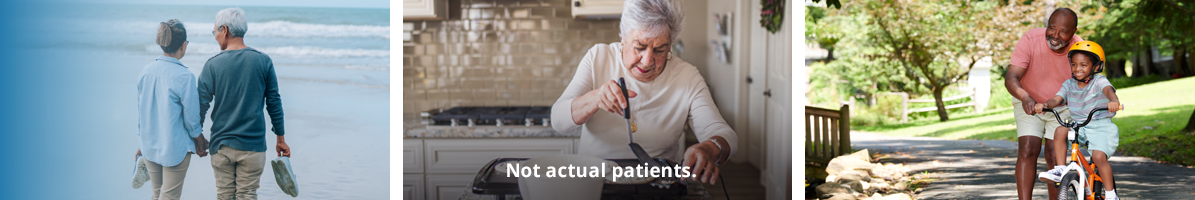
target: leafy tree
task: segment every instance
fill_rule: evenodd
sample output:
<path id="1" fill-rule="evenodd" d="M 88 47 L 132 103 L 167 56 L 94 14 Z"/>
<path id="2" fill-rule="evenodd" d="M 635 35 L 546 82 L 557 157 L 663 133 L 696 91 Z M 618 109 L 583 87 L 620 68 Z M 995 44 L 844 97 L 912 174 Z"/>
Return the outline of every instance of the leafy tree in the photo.
<path id="1" fill-rule="evenodd" d="M 1133 60 L 1133 77 L 1142 77 L 1155 74 L 1170 75 L 1161 73 L 1168 71 L 1185 76 L 1195 75 L 1195 66 L 1190 65 L 1187 53 L 1195 50 L 1195 28 L 1195 6 L 1195 0 L 1126 0 L 1122 1 L 1100 1 L 1066 2 L 1080 8 L 1080 25 L 1079 34 L 1088 40 L 1099 42 L 1105 49 L 1108 61 L 1108 77 L 1124 77 L 1124 60 Z M 1171 68 L 1164 68 L 1153 64 L 1152 56 L 1156 48 L 1163 54 L 1173 54 L 1175 63 Z"/>
<path id="2" fill-rule="evenodd" d="M 876 80 L 859 80 L 866 85 L 886 85 L 888 91 L 894 91 L 933 95 L 940 122 L 949 120 L 943 100 L 943 93 L 951 85 L 965 79 L 970 70 L 983 58 L 990 58 L 997 62 L 1005 62 L 1022 31 L 1008 30 L 1027 30 L 1036 19 L 1033 6 L 1014 4 L 1002 5 L 996 1 L 939 0 L 935 1 L 885 0 L 845 1 L 842 8 L 834 12 L 846 24 L 835 24 L 826 26 L 859 26 L 856 37 L 845 37 L 839 43 L 847 42 L 853 50 L 844 50 L 843 54 L 857 57 L 849 61 L 860 65 L 856 68 L 868 71 L 877 78 L 886 75 L 900 75 L 902 79 L 890 79 L 890 83 L 881 83 Z"/>

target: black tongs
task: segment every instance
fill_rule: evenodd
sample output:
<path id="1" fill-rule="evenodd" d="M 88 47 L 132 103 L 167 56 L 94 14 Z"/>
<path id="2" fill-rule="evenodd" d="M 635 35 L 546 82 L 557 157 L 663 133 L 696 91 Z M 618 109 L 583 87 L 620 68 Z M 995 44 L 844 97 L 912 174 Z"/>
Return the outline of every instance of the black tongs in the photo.
<path id="1" fill-rule="evenodd" d="M 619 85 L 624 98 L 628 99 L 626 105 L 623 109 L 623 115 L 626 121 L 628 132 L 629 146 L 632 151 L 640 162 L 646 164 L 646 166 L 664 166 L 663 164 L 659 163 L 654 159 L 638 144 L 633 141 L 633 133 L 631 125 L 629 107 L 629 96 L 627 90 L 627 86 L 624 78 L 620 77 L 619 80 Z"/>

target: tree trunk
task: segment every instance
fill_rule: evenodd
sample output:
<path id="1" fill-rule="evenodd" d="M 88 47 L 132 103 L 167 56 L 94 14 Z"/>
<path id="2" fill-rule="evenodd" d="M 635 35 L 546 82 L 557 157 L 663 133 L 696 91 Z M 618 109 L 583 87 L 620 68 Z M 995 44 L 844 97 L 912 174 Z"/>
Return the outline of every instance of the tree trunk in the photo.
<path id="1" fill-rule="evenodd" d="M 827 55 L 826 62 L 834 61 L 835 60 L 834 55 L 834 49 L 836 48 L 831 47 L 830 48 L 826 48 L 827 52 Z"/>
<path id="2" fill-rule="evenodd" d="M 1190 54 L 1193 54 L 1189 51 L 1188 50 L 1187 55 L 1183 56 L 1187 58 L 1186 59 L 1182 61 L 1186 63 L 1187 63 L 1188 71 L 1193 73 L 1191 75 L 1191 76 L 1195 76 L 1195 56 L 1191 56 Z M 1190 50 L 1194 50 L 1192 49 L 1187 49 Z"/>
<path id="3" fill-rule="evenodd" d="M 1143 77 L 1154 74 L 1156 70 L 1155 64 L 1153 62 L 1152 55 L 1153 51 L 1152 48 L 1146 47 L 1144 51 L 1141 51 L 1139 55 L 1135 56 L 1137 58 L 1135 62 L 1133 67 L 1134 71 L 1133 78 Z"/>
<path id="4" fill-rule="evenodd" d="M 1108 60 L 1105 65 L 1108 78 L 1117 78 L 1126 76 L 1125 69 L 1126 60 L 1121 60 Z"/>
<path id="5" fill-rule="evenodd" d="M 1187 52 L 1185 48 L 1176 48 L 1172 61 L 1176 73 L 1183 77 L 1188 76 L 1195 74 L 1195 72 L 1190 71 L 1188 65 L 1186 57 Z"/>
<path id="6" fill-rule="evenodd" d="M 948 116 L 943 99 L 943 93 L 945 89 L 945 86 L 938 86 L 933 88 L 933 95 L 935 99 L 935 103 L 937 108 L 937 112 L 939 116 L 941 122 L 945 122 L 949 120 Z"/>
<path id="7" fill-rule="evenodd" d="M 1191 117 L 1190 116 L 1188 122 L 1186 125 L 1182 130 L 1183 133 L 1190 133 L 1194 131 L 1195 131 L 1195 111 L 1193 111 Z"/>

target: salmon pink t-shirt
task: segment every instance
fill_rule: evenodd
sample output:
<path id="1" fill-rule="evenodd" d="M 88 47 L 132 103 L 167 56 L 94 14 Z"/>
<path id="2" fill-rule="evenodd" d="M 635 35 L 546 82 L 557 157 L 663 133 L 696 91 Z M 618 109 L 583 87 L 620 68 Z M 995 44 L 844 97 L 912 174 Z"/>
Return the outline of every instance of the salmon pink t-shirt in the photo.
<path id="1" fill-rule="evenodd" d="M 1019 40 L 1015 47 L 1011 57 L 1010 64 L 1014 66 L 1026 68 L 1026 72 L 1020 80 L 1021 85 L 1030 95 L 1037 102 L 1044 102 L 1053 97 L 1067 79 L 1071 78 L 1071 72 L 1068 59 L 1066 53 L 1056 53 L 1048 47 L 1048 43 L 1046 35 L 1046 28 L 1034 28 L 1025 33 Z M 1074 35 L 1069 43 L 1064 48 L 1070 48 L 1074 43 L 1084 41 L 1080 36 Z"/>

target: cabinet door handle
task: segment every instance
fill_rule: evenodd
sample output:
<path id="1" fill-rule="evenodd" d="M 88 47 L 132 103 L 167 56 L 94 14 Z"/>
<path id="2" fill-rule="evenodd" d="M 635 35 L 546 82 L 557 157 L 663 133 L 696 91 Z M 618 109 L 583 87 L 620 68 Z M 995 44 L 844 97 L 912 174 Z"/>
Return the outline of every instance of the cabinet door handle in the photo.
<path id="1" fill-rule="evenodd" d="M 749 84 L 753 83 L 753 81 L 752 77 L 748 76 L 746 79 L 747 83 L 749 83 Z"/>
<path id="2" fill-rule="evenodd" d="M 577 7 L 581 7 L 581 2 L 579 1 L 574 1 L 574 6 Z"/>
<path id="3" fill-rule="evenodd" d="M 763 94 L 766 97 L 770 97 L 771 95 L 770 89 L 768 89 L 764 91 Z"/>

